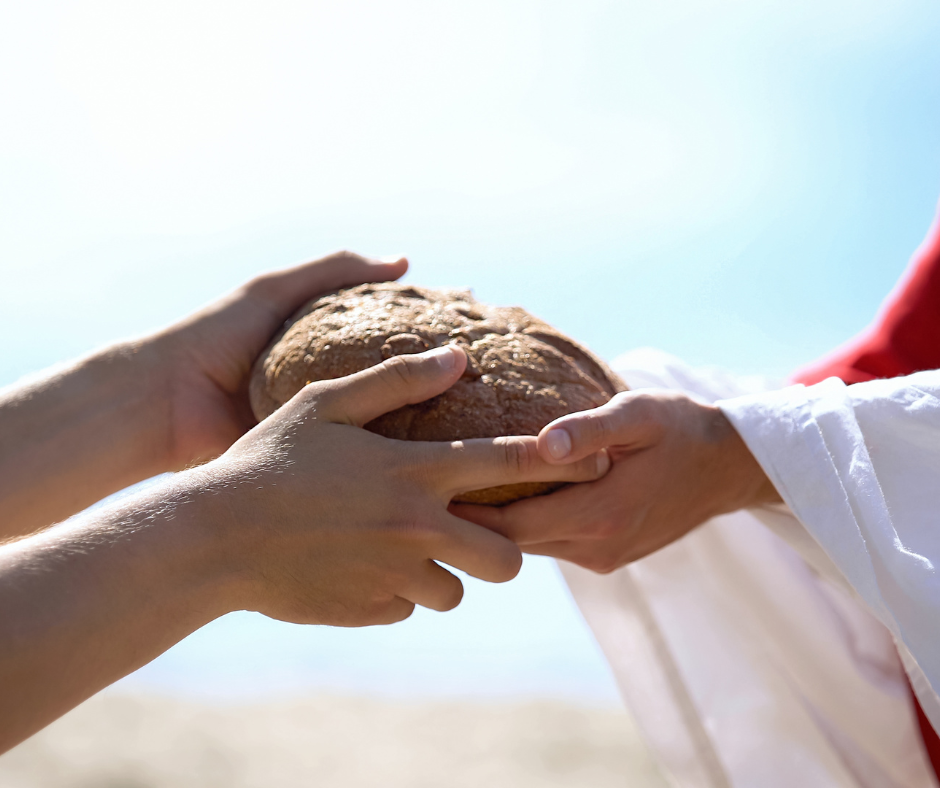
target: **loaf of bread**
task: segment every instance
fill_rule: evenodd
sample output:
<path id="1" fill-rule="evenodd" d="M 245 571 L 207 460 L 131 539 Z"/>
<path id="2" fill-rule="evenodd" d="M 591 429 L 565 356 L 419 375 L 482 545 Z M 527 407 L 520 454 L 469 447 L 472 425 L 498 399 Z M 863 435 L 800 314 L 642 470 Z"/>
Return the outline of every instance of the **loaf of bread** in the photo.
<path id="1" fill-rule="evenodd" d="M 257 361 L 250 383 L 250 402 L 258 420 L 267 417 L 309 382 L 337 378 L 360 371 L 396 355 L 415 353 L 453 343 L 461 345 L 469 357 L 466 372 L 452 388 L 431 400 L 395 410 L 367 424 L 366 429 L 396 440 L 446 441 L 513 435 L 535 435 L 548 423 L 565 414 L 597 407 L 626 387 L 599 358 L 519 307 L 493 307 L 476 301 L 469 290 L 436 290 L 391 282 L 350 287 L 314 300 L 302 307 Z M 558 482 L 509 485 L 463 494 L 458 501 L 499 505 L 559 488 Z"/>

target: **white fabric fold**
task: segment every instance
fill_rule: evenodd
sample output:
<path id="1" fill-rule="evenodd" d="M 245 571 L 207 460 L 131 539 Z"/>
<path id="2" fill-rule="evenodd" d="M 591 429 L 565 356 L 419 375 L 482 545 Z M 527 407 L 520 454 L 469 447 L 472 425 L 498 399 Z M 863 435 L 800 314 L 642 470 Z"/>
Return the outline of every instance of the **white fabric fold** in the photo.
<path id="1" fill-rule="evenodd" d="M 718 402 L 789 507 L 868 606 L 906 648 L 906 660 L 919 666 L 927 682 L 935 689 L 940 687 L 940 582 L 936 567 L 940 559 L 940 370 L 847 386 L 835 377 L 811 387 L 798 386 Z M 935 692 L 924 693 L 924 686 L 916 686 L 922 705 L 934 725 L 940 727 L 940 709 Z"/>
<path id="2" fill-rule="evenodd" d="M 754 787 L 927 788 L 936 784 L 925 758 L 902 665 L 891 634 L 850 589 L 859 582 L 863 600 L 875 595 L 878 617 L 896 603 L 907 562 L 923 573 L 923 557 L 932 555 L 921 541 L 900 539 L 907 553 L 870 559 L 862 534 L 875 527 L 887 551 L 892 544 L 882 519 L 856 527 L 854 543 L 823 551 L 815 531 L 806 529 L 786 506 L 777 506 L 715 518 L 671 546 L 605 577 L 560 561 L 564 577 L 610 663 L 626 701 L 652 749 L 675 785 L 685 788 Z M 791 411 L 785 432 L 768 434 L 769 407 L 779 413 L 796 393 L 806 402 L 823 402 L 800 388 L 781 395 L 770 382 L 736 378 L 716 370 L 694 370 L 665 354 L 643 350 L 618 359 L 614 366 L 631 388 L 656 387 L 679 389 L 708 402 L 720 401 L 755 443 L 763 441 L 784 477 L 812 477 L 814 491 L 804 502 L 831 540 L 835 540 L 832 506 L 841 506 L 839 517 L 861 516 L 847 493 L 839 497 L 840 472 L 855 472 L 861 465 L 858 436 L 844 439 L 835 457 L 828 447 L 835 424 L 845 425 L 846 412 L 829 404 Z M 827 426 L 803 444 L 792 469 L 780 442 L 820 422 Z M 843 561 L 882 566 L 893 584 L 883 589 L 874 571 L 845 572 Z M 876 497 L 870 482 L 859 489 L 866 506 Z"/>

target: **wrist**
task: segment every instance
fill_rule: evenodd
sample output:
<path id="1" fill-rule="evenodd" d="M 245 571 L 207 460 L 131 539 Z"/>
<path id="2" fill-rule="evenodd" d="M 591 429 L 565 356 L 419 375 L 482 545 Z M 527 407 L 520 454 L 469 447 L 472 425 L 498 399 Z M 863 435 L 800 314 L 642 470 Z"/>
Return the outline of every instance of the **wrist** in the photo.
<path id="1" fill-rule="evenodd" d="M 214 382 L 200 369 L 192 347 L 195 343 L 187 333 L 187 324 L 173 326 L 136 342 L 119 345 L 115 350 L 129 361 L 133 375 L 147 391 L 142 392 L 141 412 L 146 413 L 152 430 L 147 443 L 157 473 L 174 472 L 206 462 L 225 451 L 237 435 L 227 435 L 220 441 L 215 434 L 219 426 L 229 420 L 231 404 L 218 396 Z"/>
<path id="2" fill-rule="evenodd" d="M 127 502 L 119 502 L 108 514 L 109 526 L 119 539 L 125 534 L 128 566 L 134 568 L 135 573 L 149 578 L 149 585 L 168 598 L 176 598 L 195 616 L 192 622 L 194 629 L 222 615 L 244 607 L 241 603 L 245 552 L 231 521 L 226 494 L 206 481 L 206 469 L 200 468 L 178 473 L 135 496 Z"/>
<path id="3" fill-rule="evenodd" d="M 187 555 L 191 557 L 191 572 L 208 583 L 206 587 L 223 613 L 253 608 L 257 577 L 255 570 L 258 560 L 269 546 L 271 534 L 264 526 L 266 519 L 257 512 L 259 502 L 249 495 L 239 463 L 224 455 L 207 463 L 175 474 L 173 500 L 180 503 L 179 510 L 185 510 L 184 524 Z M 257 477 L 257 468 L 246 475 L 249 479 Z"/>
<path id="4" fill-rule="evenodd" d="M 135 467 L 141 479 L 174 470 L 170 434 L 172 418 L 171 396 L 173 363 L 171 357 L 157 337 L 119 342 L 103 351 L 100 359 L 110 375 L 112 385 L 123 393 L 124 410 L 133 415 L 126 420 L 138 450 Z"/>
<path id="5" fill-rule="evenodd" d="M 724 493 L 720 514 L 724 513 L 779 502 L 780 496 L 751 452 L 731 422 L 718 407 L 706 406 L 708 411 L 709 431 L 718 448 L 715 462 L 722 472 L 724 478 L 720 486 Z"/>

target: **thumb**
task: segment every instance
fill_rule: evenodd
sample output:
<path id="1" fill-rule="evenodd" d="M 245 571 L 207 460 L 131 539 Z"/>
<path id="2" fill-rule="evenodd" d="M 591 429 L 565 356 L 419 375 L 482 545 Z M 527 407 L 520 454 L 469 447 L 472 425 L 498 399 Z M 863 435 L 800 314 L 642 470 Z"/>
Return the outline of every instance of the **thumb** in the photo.
<path id="1" fill-rule="evenodd" d="M 361 426 L 386 413 L 407 405 L 421 402 L 444 392 L 458 380 L 466 368 L 467 358 L 464 351 L 456 345 L 447 345 L 419 354 L 395 356 L 375 366 L 344 378 L 330 381 L 327 396 L 318 397 L 319 411 L 327 420 Z"/>
<path id="2" fill-rule="evenodd" d="M 650 424 L 648 398 L 638 392 L 622 392 L 603 405 L 591 410 L 575 413 L 559 418 L 542 429 L 538 437 L 537 447 L 540 455 L 545 461 L 556 465 L 574 462 L 610 446 L 623 446 L 638 445 L 648 436 Z"/>
<path id="3" fill-rule="evenodd" d="M 265 274 L 247 285 L 250 294 L 268 305 L 272 312 L 281 319 L 289 315 L 308 299 L 336 289 L 366 282 L 377 282 L 400 278 L 408 268 L 408 260 L 403 257 L 392 257 L 380 259 L 366 257 L 347 251 L 332 254 L 315 261 Z"/>

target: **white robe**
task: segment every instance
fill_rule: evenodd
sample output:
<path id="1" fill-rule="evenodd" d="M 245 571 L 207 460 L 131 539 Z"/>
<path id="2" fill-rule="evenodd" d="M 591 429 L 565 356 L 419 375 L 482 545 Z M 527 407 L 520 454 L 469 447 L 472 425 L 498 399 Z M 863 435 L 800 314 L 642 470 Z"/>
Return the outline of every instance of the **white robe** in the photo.
<path id="1" fill-rule="evenodd" d="M 767 383 L 730 377 L 714 370 L 693 370 L 666 354 L 638 350 L 613 364 L 631 388 L 654 387 L 680 389 L 706 401 L 719 402 L 787 504 L 716 517 L 665 549 L 604 577 L 561 561 L 562 573 L 609 661 L 627 703 L 664 771 L 682 788 L 733 786 L 740 788 L 927 788 L 936 784 L 924 752 L 905 676 L 905 666 L 928 717 L 940 723 L 940 643 L 940 583 L 935 572 L 940 556 L 940 456 L 940 371 L 847 387 L 835 378 L 813 387 L 794 386 L 780 390 Z"/>

